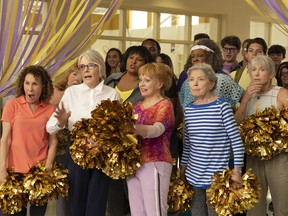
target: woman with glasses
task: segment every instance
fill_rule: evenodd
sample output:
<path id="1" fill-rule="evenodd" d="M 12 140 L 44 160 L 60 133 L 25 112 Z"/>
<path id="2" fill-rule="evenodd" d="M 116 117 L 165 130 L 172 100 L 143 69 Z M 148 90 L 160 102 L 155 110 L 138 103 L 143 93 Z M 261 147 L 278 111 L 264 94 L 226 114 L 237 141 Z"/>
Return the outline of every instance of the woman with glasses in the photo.
<path id="1" fill-rule="evenodd" d="M 83 82 L 82 84 L 72 86 L 67 88 L 57 108 L 50 118 L 47 124 L 47 131 L 51 134 L 55 134 L 61 129 L 67 126 L 70 131 L 72 130 L 74 123 L 84 118 L 91 118 L 91 111 L 103 100 L 109 99 L 114 100 L 119 100 L 120 98 L 115 89 L 104 85 L 104 80 L 106 75 L 105 70 L 105 65 L 103 57 L 96 50 L 87 50 L 78 57 L 78 70 L 80 71 Z M 68 144 L 67 153 L 67 167 L 69 171 L 69 201 L 71 213 L 71 216 L 90 216 L 94 215 L 105 216 L 106 202 L 107 202 L 110 178 L 104 174 L 100 169 L 83 169 L 72 160 L 69 150 L 69 146 Z"/>
<path id="2" fill-rule="evenodd" d="M 69 86 L 76 85 L 82 83 L 82 79 L 77 67 L 77 61 L 75 61 L 75 63 L 69 67 L 66 71 L 63 72 L 63 77 L 59 79 L 56 78 L 55 80 L 57 80 L 54 84 L 54 93 L 50 101 L 50 103 L 56 107 L 57 107 L 65 91 Z M 66 141 L 69 139 L 70 131 L 66 128 L 65 128 L 61 130 L 56 134 L 57 140 L 57 151 L 55 161 L 65 166 L 66 150 L 68 142 Z M 70 211 L 69 204 L 67 199 L 63 197 L 59 197 L 56 201 L 56 215 L 59 216 L 70 216 Z"/>
<path id="3" fill-rule="evenodd" d="M 284 62 L 280 64 L 279 67 L 277 75 L 278 74 L 279 74 L 281 79 L 281 83 L 280 81 L 279 86 L 284 86 L 282 87 L 288 88 L 288 62 Z"/>

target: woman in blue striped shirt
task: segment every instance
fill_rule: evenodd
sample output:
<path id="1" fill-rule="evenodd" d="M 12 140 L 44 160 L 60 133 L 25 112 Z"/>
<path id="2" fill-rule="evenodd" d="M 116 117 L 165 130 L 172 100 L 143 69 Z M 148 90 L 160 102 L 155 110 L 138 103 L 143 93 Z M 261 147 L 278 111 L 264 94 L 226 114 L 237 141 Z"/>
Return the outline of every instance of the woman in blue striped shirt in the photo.
<path id="1" fill-rule="evenodd" d="M 182 170 L 185 174 L 188 181 L 192 186 L 195 193 L 192 201 L 191 210 L 193 216 L 218 215 L 211 210 L 210 206 L 206 204 L 206 189 L 210 187 L 213 176 L 215 172 L 222 172 L 228 166 L 230 154 L 230 148 L 232 148 L 234 157 L 234 166 L 232 179 L 234 180 L 233 187 L 238 188 L 242 187 L 241 168 L 244 164 L 244 148 L 238 128 L 234 118 L 232 108 L 226 100 L 217 96 L 213 92 L 216 87 L 217 79 L 214 71 L 211 66 L 205 63 L 197 63 L 188 70 L 188 80 L 191 92 L 195 99 L 192 103 L 190 103 L 185 107 L 184 114 L 185 127 L 184 128 L 184 145 L 182 159 Z"/>

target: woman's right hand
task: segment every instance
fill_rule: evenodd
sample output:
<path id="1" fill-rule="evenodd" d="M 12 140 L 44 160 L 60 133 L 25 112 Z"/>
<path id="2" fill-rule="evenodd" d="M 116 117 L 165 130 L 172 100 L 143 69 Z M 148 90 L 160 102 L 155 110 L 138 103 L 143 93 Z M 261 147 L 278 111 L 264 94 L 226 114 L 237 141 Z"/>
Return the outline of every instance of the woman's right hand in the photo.
<path id="1" fill-rule="evenodd" d="M 245 100 L 250 100 L 250 98 L 251 98 L 253 94 L 258 93 L 259 93 L 262 87 L 262 84 L 258 83 L 260 82 L 252 81 L 247 88 L 244 94 L 244 97 L 243 98 L 247 99 Z"/>
<path id="2" fill-rule="evenodd" d="M 58 121 L 58 126 L 61 128 L 65 127 L 67 124 L 69 118 L 71 114 L 71 112 L 66 112 L 66 111 L 62 102 L 58 105 L 58 106 L 55 111 L 55 115 L 54 115 L 55 117 Z"/>
<path id="3" fill-rule="evenodd" d="M 0 184 L 4 183 L 5 181 L 6 183 L 6 179 L 9 174 L 8 173 L 6 170 L 6 169 L 2 170 L 0 172 Z"/>

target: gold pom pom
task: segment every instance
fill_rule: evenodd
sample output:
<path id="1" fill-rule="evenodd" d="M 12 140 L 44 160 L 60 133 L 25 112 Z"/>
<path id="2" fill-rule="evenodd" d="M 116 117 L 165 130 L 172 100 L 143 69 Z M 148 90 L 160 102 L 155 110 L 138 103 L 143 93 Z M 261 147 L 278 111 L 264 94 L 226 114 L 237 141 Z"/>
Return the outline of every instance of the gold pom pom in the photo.
<path id="1" fill-rule="evenodd" d="M 190 184 L 186 181 L 185 177 L 181 177 L 180 173 L 180 169 L 178 168 L 175 173 L 173 171 L 171 178 L 169 187 L 168 198 L 169 211 L 175 213 L 180 212 L 182 213 L 190 209 L 190 204 L 194 193 Z"/>
<path id="2" fill-rule="evenodd" d="M 89 139 L 95 140 L 96 138 L 95 134 L 96 134 L 95 128 L 97 127 L 96 124 L 96 120 L 92 119 L 88 119 L 82 118 L 81 121 L 77 121 L 74 125 L 73 129 L 71 133 L 71 138 L 72 144 L 70 147 L 70 153 L 72 158 L 74 162 L 84 169 L 90 169 L 98 167 L 101 167 L 100 160 L 99 160 L 101 156 L 100 154 L 100 150 L 97 146 L 91 147 L 89 145 Z"/>
<path id="3" fill-rule="evenodd" d="M 58 141 L 57 146 L 57 155 L 64 155 L 66 151 L 67 145 L 69 141 L 69 139 L 70 131 L 68 129 L 64 128 L 59 131 L 58 132 L 56 135 Z"/>
<path id="4" fill-rule="evenodd" d="M 183 140 L 183 132 L 184 124 L 182 123 L 181 122 L 177 128 L 177 136 L 179 140 Z"/>
<path id="5" fill-rule="evenodd" d="M 125 178 L 134 175 L 137 168 L 141 167 L 140 158 L 140 144 L 134 132 L 133 126 L 136 121 L 136 117 L 133 113 L 133 105 L 130 103 L 125 103 L 115 100 L 114 102 L 108 99 L 102 101 L 91 113 L 92 118 L 88 119 L 82 119 L 74 124 L 74 127 L 71 133 L 71 139 L 73 143 L 70 147 L 70 151 L 73 161 L 84 169 L 91 168 L 96 168 L 101 169 L 105 174 L 114 179 Z M 94 144 L 89 148 L 89 140 L 93 140 Z"/>
<path id="6" fill-rule="evenodd" d="M 223 172 L 221 177 L 217 171 L 214 175 L 213 180 L 211 186 L 207 191 L 207 195 L 209 198 L 206 202 L 210 203 L 211 207 L 218 215 L 223 216 L 233 215 L 238 213 L 242 213 L 254 207 L 258 203 L 260 196 L 260 189 L 258 180 L 256 176 L 252 174 L 250 168 L 242 177 L 243 184 L 241 188 L 237 189 L 233 188 L 233 182 L 231 178 L 233 171 L 228 169 Z"/>
<path id="7" fill-rule="evenodd" d="M 25 193 L 27 193 L 29 202 L 37 206 L 42 206 L 46 204 L 50 200 L 56 198 L 60 195 L 64 197 L 68 197 L 68 171 L 60 169 L 60 165 L 54 164 L 51 172 L 47 172 L 43 163 L 37 163 L 33 169 L 28 173 L 25 176 L 23 180 L 24 188 Z"/>
<path id="8" fill-rule="evenodd" d="M 266 108 L 264 111 L 251 116 L 239 126 L 240 131 L 244 145 L 246 153 L 251 156 L 255 157 L 261 160 L 268 160 L 272 158 L 276 155 L 282 152 L 287 152 L 288 146 L 288 126 L 287 122 L 288 118 L 288 108 L 286 107 L 280 111 L 273 107 Z"/>
<path id="9" fill-rule="evenodd" d="M 50 173 L 51 175 L 51 184 L 52 184 L 54 189 L 52 195 L 51 193 L 50 199 L 56 199 L 60 196 L 66 198 L 68 198 L 69 185 L 68 176 L 68 169 L 63 169 L 62 165 L 55 162 Z"/>
<path id="10" fill-rule="evenodd" d="M 22 211 L 22 209 L 26 207 L 28 201 L 25 194 L 23 184 L 23 178 L 21 174 L 13 173 L 13 169 L 8 170 L 8 172 L 9 176 L 5 179 L 7 180 L 1 184 L 0 185 L 0 210 L 5 214 L 14 214 L 18 212 Z"/>

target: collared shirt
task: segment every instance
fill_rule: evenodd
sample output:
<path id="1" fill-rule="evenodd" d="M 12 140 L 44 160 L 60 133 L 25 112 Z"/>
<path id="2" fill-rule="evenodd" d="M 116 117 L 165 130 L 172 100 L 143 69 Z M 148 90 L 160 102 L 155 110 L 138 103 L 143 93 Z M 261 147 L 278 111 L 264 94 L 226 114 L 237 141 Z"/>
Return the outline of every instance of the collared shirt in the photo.
<path id="1" fill-rule="evenodd" d="M 46 130 L 46 124 L 49 118 L 54 110 L 54 106 L 47 103 L 41 102 L 33 114 L 29 106 L 24 97 L 25 96 L 20 96 L 20 97 L 9 100 L 6 104 L 4 108 L 2 117 L 2 121 L 11 123 L 12 130 L 11 131 L 11 142 L 10 149 L 8 155 L 7 167 L 13 167 L 15 172 L 26 173 L 34 166 L 37 161 L 41 161 L 47 158 L 48 152 L 48 139 L 49 135 Z"/>
<path id="2" fill-rule="evenodd" d="M 103 100 L 109 99 L 114 100 L 120 100 L 120 97 L 116 90 L 108 86 L 104 85 L 104 81 L 102 81 L 94 88 L 90 88 L 84 83 L 78 85 L 74 85 L 66 89 L 64 94 L 59 104 L 59 105 L 63 104 L 66 112 L 71 112 L 71 115 L 68 120 L 68 129 L 71 131 L 75 122 L 79 121 L 82 118 L 91 118 L 91 111 L 95 109 L 98 104 Z M 57 126 L 58 121 L 56 117 L 54 112 L 47 123 L 47 130 L 50 134 L 54 134 L 58 132 L 61 128 Z"/>

